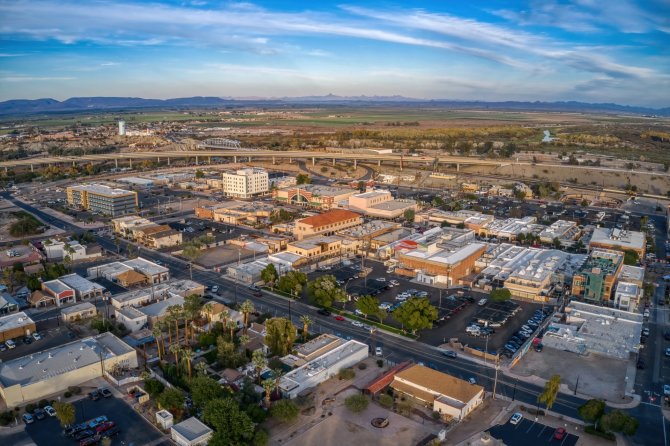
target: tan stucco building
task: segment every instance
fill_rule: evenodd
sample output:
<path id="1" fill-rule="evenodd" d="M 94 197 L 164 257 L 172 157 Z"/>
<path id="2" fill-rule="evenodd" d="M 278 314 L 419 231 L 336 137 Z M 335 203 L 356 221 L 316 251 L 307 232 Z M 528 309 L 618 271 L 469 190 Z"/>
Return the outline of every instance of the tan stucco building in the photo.
<path id="1" fill-rule="evenodd" d="M 0 395 L 8 407 L 14 407 L 31 401 L 35 401 L 65 390 L 70 386 L 77 386 L 92 379 L 103 376 L 105 372 L 119 366 L 130 368 L 138 368 L 137 354 L 134 349 L 111 333 L 104 333 L 99 335 L 75 341 L 37 353 L 0 363 Z"/>
<path id="2" fill-rule="evenodd" d="M 333 235 L 337 232 L 348 228 L 357 226 L 363 223 L 363 218 L 357 213 L 345 210 L 336 209 L 325 212 L 321 214 L 305 218 L 296 222 L 294 234 L 298 240 L 302 240 L 307 237 L 318 235 Z"/>

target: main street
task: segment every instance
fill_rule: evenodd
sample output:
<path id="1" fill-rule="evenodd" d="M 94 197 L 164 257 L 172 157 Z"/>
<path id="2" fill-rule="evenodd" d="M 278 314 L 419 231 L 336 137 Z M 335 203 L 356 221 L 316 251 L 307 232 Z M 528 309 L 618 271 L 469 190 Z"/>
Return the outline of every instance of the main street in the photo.
<path id="1" fill-rule="evenodd" d="M 249 299 L 258 307 L 275 315 L 288 316 L 290 310 L 292 321 L 300 326 L 299 317 L 306 314 L 314 321 L 313 326 L 317 331 L 337 334 L 383 347 L 384 359 L 395 362 L 410 360 L 417 361 L 458 377 L 465 378 L 473 377 L 491 393 L 493 390 L 496 372 L 493 366 L 486 366 L 468 360 L 460 356 L 455 359 L 446 358 L 440 350 L 417 341 L 379 331 L 373 335 L 365 329 L 318 314 L 315 308 L 302 301 L 293 301 L 279 296 L 264 292 L 262 297 L 256 297 L 246 286 L 238 285 L 222 277 L 219 273 L 192 268 L 193 279 L 206 285 L 218 285 L 221 289 L 219 300 L 227 303 Z M 644 402 L 627 412 L 640 421 L 640 427 L 632 440 L 637 444 L 643 445 L 668 444 L 668 430 L 657 399 L 655 403 Z M 498 372 L 497 384 L 495 390 L 496 394 L 520 401 L 531 407 L 537 407 L 537 397 L 542 391 L 542 387 L 530 383 L 517 380 Z M 158 260 L 171 270 L 172 276 L 176 278 L 190 278 L 188 262 L 150 249 L 141 248 L 141 256 L 153 261 Z M 2 192 L 1 196 L 48 223 L 69 231 L 82 232 L 81 228 L 47 214 L 36 208 L 15 199 L 8 192 Z M 565 416 L 579 418 L 577 410 L 586 400 L 569 394 L 560 393 L 551 411 Z M 104 249 L 111 252 L 117 252 L 117 247 L 111 239 L 98 236 L 97 240 Z M 119 247 L 121 255 L 127 253 L 129 245 L 136 251 L 135 246 L 123 239 Z"/>

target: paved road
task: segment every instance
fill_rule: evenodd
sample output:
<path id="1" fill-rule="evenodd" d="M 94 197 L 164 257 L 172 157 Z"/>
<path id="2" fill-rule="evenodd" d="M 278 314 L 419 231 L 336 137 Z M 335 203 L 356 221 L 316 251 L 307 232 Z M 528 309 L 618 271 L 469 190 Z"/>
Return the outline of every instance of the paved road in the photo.
<path id="1" fill-rule="evenodd" d="M 462 358 L 452 359 L 446 358 L 439 350 L 423 343 L 392 335 L 378 332 L 372 340 L 369 332 L 346 322 L 340 322 L 331 317 L 324 317 L 317 314 L 316 309 L 300 301 L 291 303 L 283 298 L 266 294 L 262 298 L 254 297 L 246 286 L 236 286 L 215 272 L 193 269 L 193 280 L 209 285 L 218 284 L 221 288 L 220 296 L 217 300 L 232 302 L 248 299 L 263 310 L 274 314 L 286 316 L 290 311 L 291 319 L 299 325 L 299 316 L 306 314 L 314 321 L 314 329 L 321 332 L 338 333 L 343 336 L 350 336 L 358 340 L 371 343 L 372 348 L 378 345 L 383 346 L 385 359 L 396 362 L 407 360 L 421 361 L 440 370 L 462 378 L 473 377 L 489 391 L 493 390 L 495 370 Z M 632 439 L 635 444 L 645 445 L 658 444 L 668 445 L 667 438 L 669 432 L 658 404 L 644 403 L 628 412 L 640 420 L 640 428 Z M 513 379 L 499 372 L 496 393 L 535 406 L 542 387 Z M 153 260 L 159 260 L 169 267 L 174 278 L 189 278 L 187 263 L 172 256 L 143 248 L 143 257 Z M 568 417 L 579 418 L 577 408 L 586 400 L 567 394 L 560 394 L 551 410 Z M 56 225 L 72 231 L 81 231 L 81 229 L 43 213 L 39 210 L 16 200 L 7 193 L 0 193 L 0 195 L 22 208 Z M 107 250 L 116 251 L 116 247 L 110 239 L 98 237 L 98 242 Z M 129 242 L 121 241 L 121 254 L 126 252 Z"/>

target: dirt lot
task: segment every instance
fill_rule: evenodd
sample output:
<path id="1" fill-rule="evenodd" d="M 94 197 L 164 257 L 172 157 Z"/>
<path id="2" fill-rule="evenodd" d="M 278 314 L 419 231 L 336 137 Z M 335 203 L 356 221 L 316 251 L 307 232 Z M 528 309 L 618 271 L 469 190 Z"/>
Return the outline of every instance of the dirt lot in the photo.
<path id="1" fill-rule="evenodd" d="M 240 258 L 243 260 L 252 257 L 252 259 L 255 252 L 241 247 L 238 255 L 238 248 L 234 246 L 230 246 L 229 245 L 212 248 L 202 251 L 203 254 L 199 257 L 195 263 L 204 267 L 209 268 L 217 266 L 230 264 L 236 262 Z"/>
<path id="2" fill-rule="evenodd" d="M 627 363 L 620 360 L 594 355 L 582 356 L 569 352 L 546 348 L 540 353 L 530 350 L 512 371 L 520 376 L 536 376 L 547 380 L 559 369 L 562 383 L 567 385 L 573 391 L 578 380 L 578 393 L 589 395 L 595 398 L 600 398 L 610 401 L 621 402 L 624 389 Z"/>

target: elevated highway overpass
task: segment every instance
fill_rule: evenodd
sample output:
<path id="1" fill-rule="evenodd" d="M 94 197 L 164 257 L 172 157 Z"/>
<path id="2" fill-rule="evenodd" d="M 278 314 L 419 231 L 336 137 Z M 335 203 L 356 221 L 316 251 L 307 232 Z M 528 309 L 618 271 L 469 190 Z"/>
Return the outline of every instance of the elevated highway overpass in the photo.
<path id="1" fill-rule="evenodd" d="M 212 158 L 221 159 L 228 159 L 235 163 L 241 158 L 271 160 L 274 164 L 277 160 L 292 159 L 301 159 L 315 164 L 317 160 L 332 160 L 333 164 L 338 160 L 344 160 L 353 161 L 354 165 L 360 162 L 377 162 L 380 167 L 382 163 L 398 164 L 401 169 L 407 165 L 428 164 L 435 167 L 439 164 L 455 164 L 459 170 L 460 165 L 478 165 L 501 166 L 511 163 L 511 161 L 483 159 L 474 157 L 448 156 L 433 157 L 427 156 L 408 156 L 396 154 L 348 153 L 295 151 L 268 151 L 241 149 L 239 150 L 209 150 L 187 151 L 151 152 L 128 152 L 55 157 L 56 156 L 27 158 L 0 162 L 0 169 L 8 170 L 14 168 L 29 168 L 33 170 L 37 167 L 63 164 L 74 165 L 81 163 L 115 161 L 117 168 L 120 163 L 128 164 L 131 168 L 133 161 L 154 160 L 158 162 L 167 161 L 168 165 L 174 160 L 188 158 L 195 159 L 196 164 L 212 162 Z"/>

